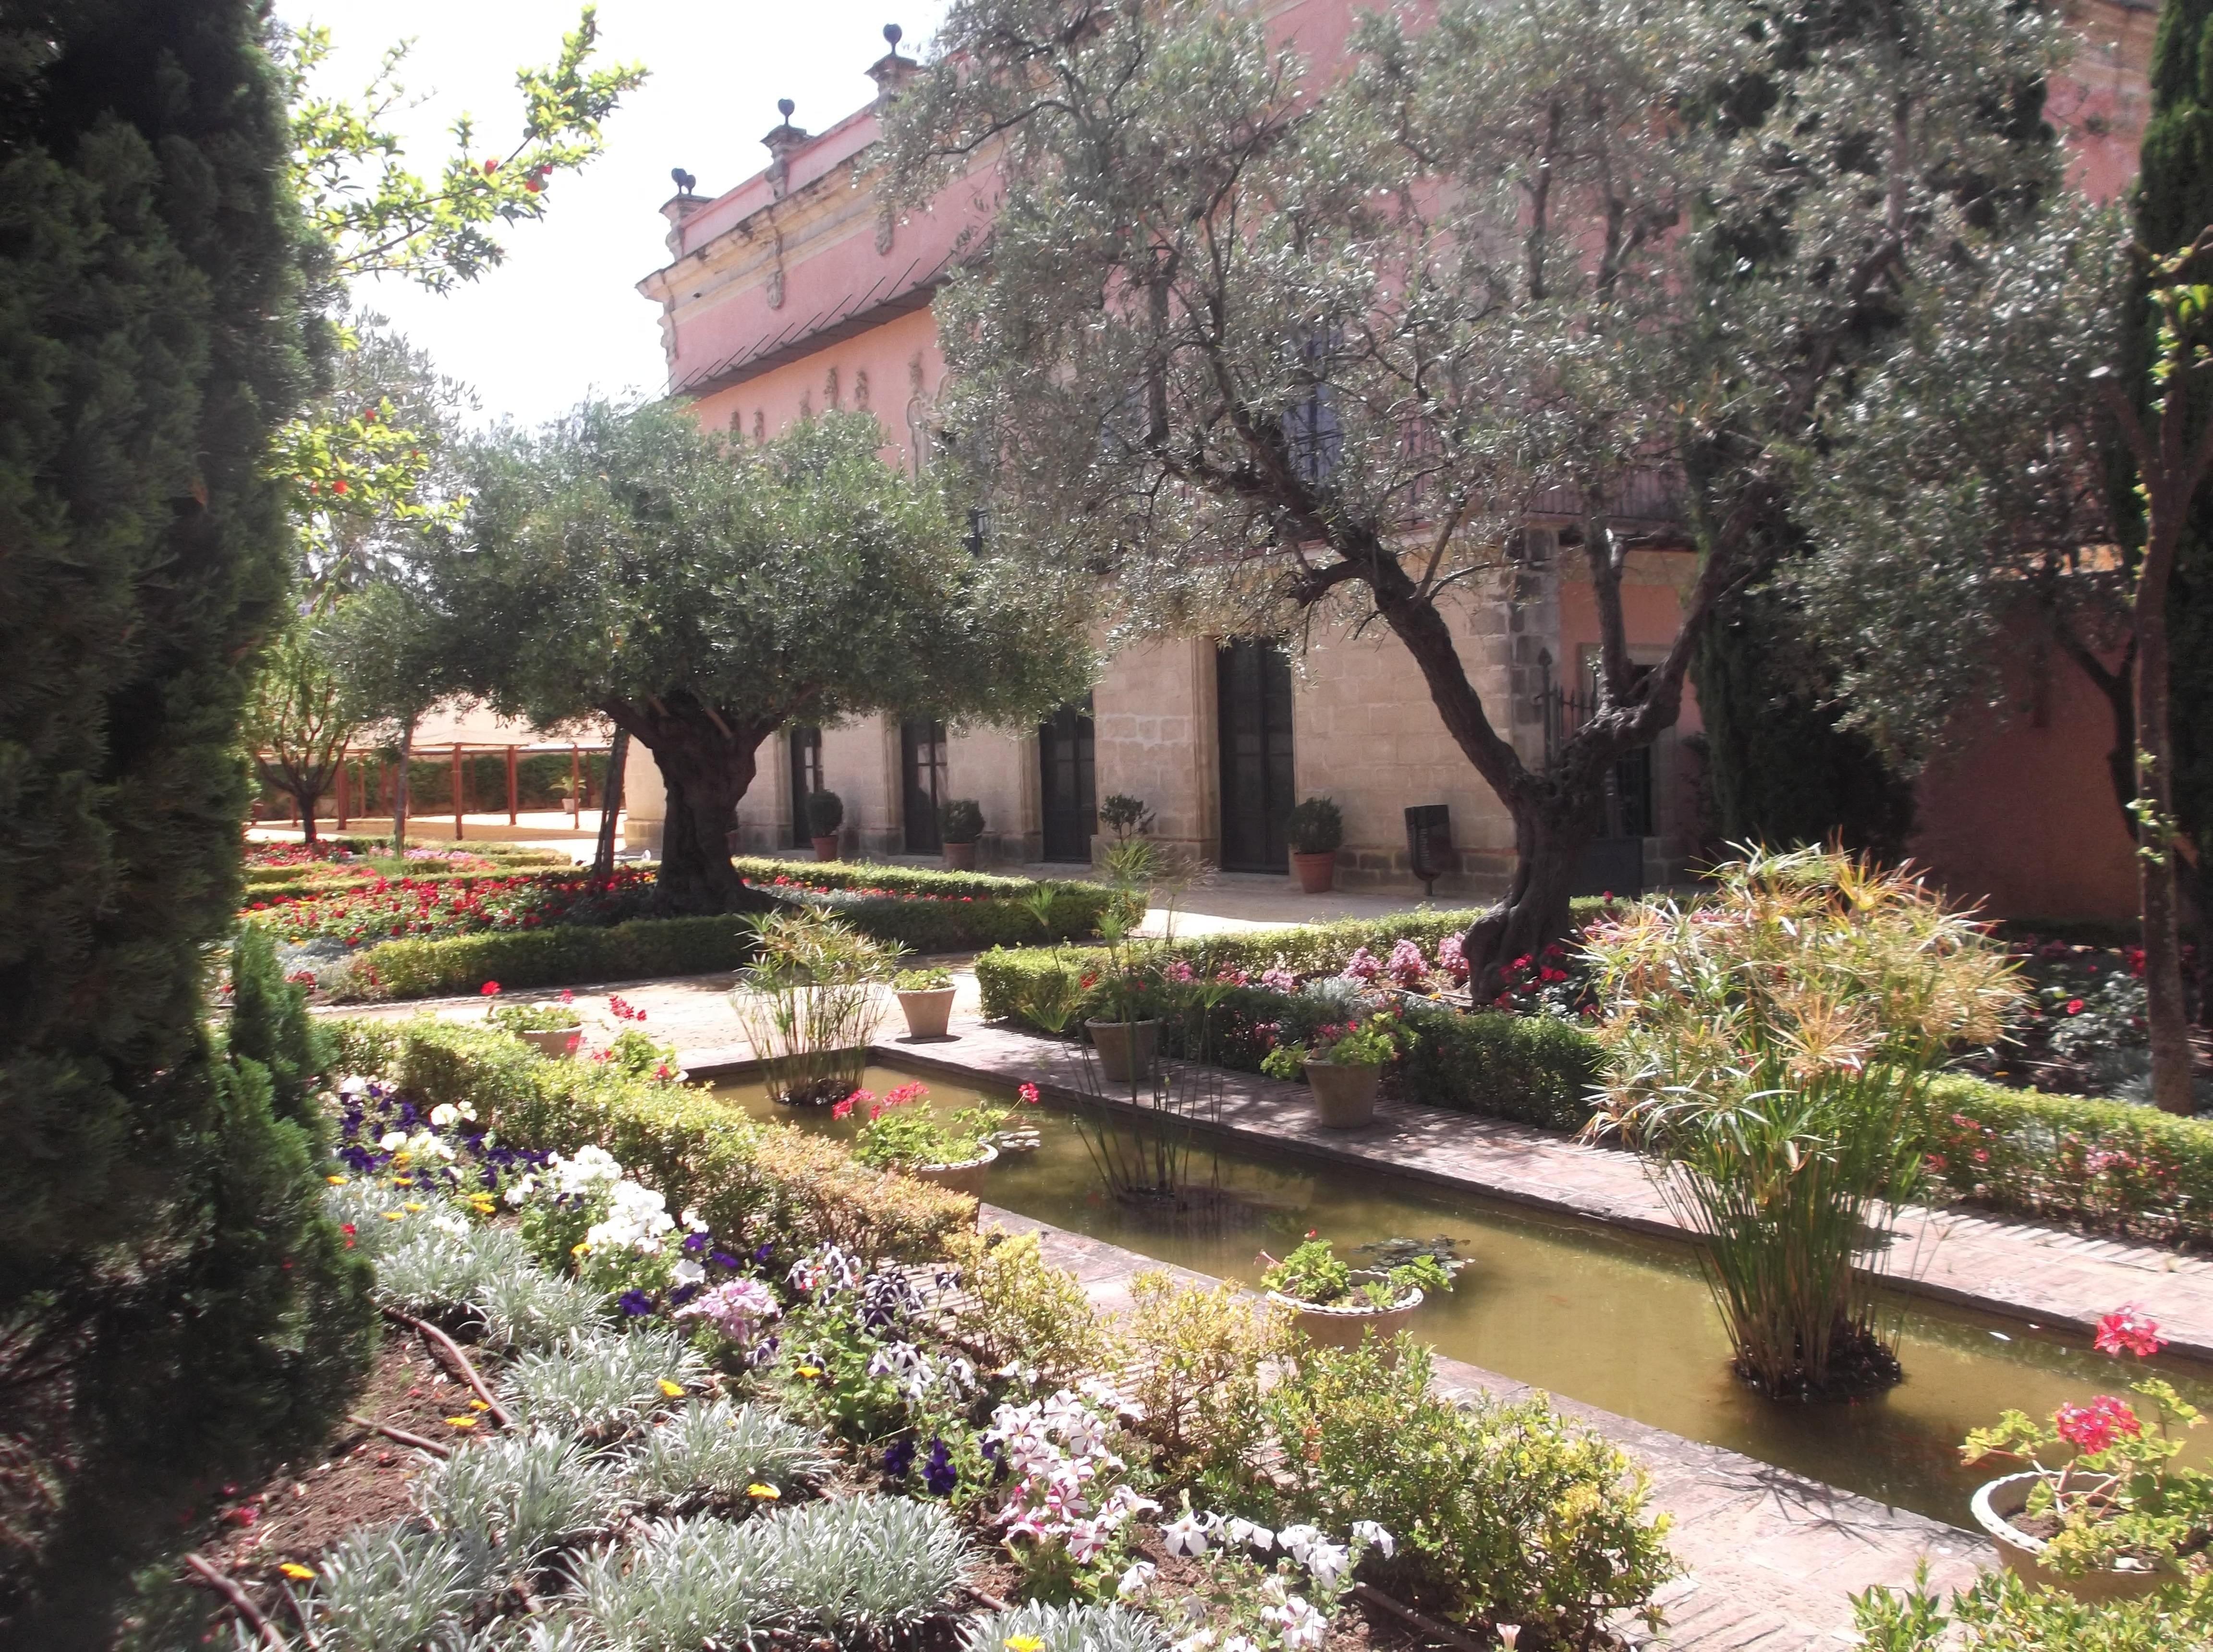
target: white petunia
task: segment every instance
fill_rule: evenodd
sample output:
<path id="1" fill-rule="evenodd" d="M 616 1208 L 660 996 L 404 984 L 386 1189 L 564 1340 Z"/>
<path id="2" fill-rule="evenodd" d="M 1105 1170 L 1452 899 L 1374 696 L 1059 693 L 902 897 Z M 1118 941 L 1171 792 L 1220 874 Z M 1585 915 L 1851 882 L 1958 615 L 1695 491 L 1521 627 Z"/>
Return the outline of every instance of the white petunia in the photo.
<path id="1" fill-rule="evenodd" d="M 1141 1595 L 1149 1585 L 1157 1570 L 1154 1563 L 1141 1561 L 1134 1564 L 1123 1573 L 1119 1582 L 1117 1593 L 1121 1599 L 1132 1599 Z"/>
<path id="2" fill-rule="evenodd" d="M 1277 1628 L 1287 1649 L 1319 1649 L 1327 1637 L 1327 1619 L 1316 1607 L 1295 1594 L 1279 1606 L 1271 1606 L 1263 1610 L 1262 1618 Z"/>
<path id="3" fill-rule="evenodd" d="M 1317 1527 L 1303 1523 L 1297 1523 L 1280 1528 L 1276 1533 L 1277 1541 L 1295 1559 L 1304 1564 L 1307 1551 L 1311 1545 L 1322 1539 L 1323 1534 Z"/>
<path id="4" fill-rule="evenodd" d="M 430 1123 L 436 1127 L 442 1129 L 451 1126 L 460 1117 L 459 1111 L 453 1104 L 446 1103 L 434 1107 L 430 1115 Z"/>
<path id="5" fill-rule="evenodd" d="M 386 1152 L 395 1152 L 405 1146 L 408 1139 L 405 1132 L 395 1130 L 387 1132 L 379 1141 L 380 1149 Z"/>
<path id="6" fill-rule="evenodd" d="M 1391 1533 L 1379 1523 L 1369 1521 L 1356 1521 L 1351 1528 L 1351 1535 L 1356 1539 L 1375 1548 L 1387 1559 L 1394 1554 L 1395 1541 Z"/>
<path id="7" fill-rule="evenodd" d="M 1204 1521 L 1187 1511 L 1177 1520 L 1163 1525 L 1161 1529 L 1164 1545 L 1170 1555 L 1177 1557 L 1195 1557 L 1204 1553 L 1209 1546 L 1209 1527 Z"/>
<path id="8" fill-rule="evenodd" d="M 1319 1540 L 1308 1545 L 1302 1563 L 1325 1588 L 1333 1588 L 1350 1563 L 1350 1553 L 1346 1547 Z"/>
<path id="9" fill-rule="evenodd" d="M 678 1287 L 703 1283 L 706 1276 L 704 1265 L 687 1258 L 678 1260 L 672 1271 L 672 1283 Z"/>
<path id="10" fill-rule="evenodd" d="M 1222 1528 L 1227 1540 L 1234 1544 L 1247 1545 L 1265 1553 L 1274 1545 L 1275 1535 L 1271 1530 L 1240 1517 L 1233 1517 L 1228 1521 Z"/>

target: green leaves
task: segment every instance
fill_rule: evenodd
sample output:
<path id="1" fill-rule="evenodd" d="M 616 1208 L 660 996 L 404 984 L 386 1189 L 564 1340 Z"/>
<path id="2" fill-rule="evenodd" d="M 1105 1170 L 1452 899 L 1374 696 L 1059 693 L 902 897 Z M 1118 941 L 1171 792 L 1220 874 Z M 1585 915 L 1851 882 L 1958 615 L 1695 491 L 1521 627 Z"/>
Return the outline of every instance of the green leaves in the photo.
<path id="1" fill-rule="evenodd" d="M 454 150 L 430 181 L 409 169 L 400 140 L 387 122 L 406 93 L 398 76 L 409 49 L 405 42 L 390 48 L 357 102 L 313 90 L 314 74 L 332 53 L 330 31 L 314 24 L 279 34 L 272 48 L 290 85 L 293 144 L 292 180 L 309 223 L 330 247 L 330 273 L 341 281 L 376 274 L 399 274 L 437 292 L 475 278 L 504 259 L 496 226 L 539 219 L 546 209 L 546 187 L 556 174 L 588 165 L 601 148 L 600 125 L 625 94 L 643 83 L 647 71 L 635 64 L 594 70 L 588 66 L 597 42 L 596 6 L 586 5 L 553 64 L 516 72 L 523 107 L 519 133 L 497 149 L 480 150 L 472 119 L 465 116 L 453 128 Z"/>

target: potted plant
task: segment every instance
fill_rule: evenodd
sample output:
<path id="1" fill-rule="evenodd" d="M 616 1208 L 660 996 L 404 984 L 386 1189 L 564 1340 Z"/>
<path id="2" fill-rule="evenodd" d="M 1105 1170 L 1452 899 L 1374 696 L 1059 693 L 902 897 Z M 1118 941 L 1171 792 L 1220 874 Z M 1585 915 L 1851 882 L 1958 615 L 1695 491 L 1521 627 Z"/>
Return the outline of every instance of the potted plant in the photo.
<path id="1" fill-rule="evenodd" d="M 1111 794 L 1099 802 L 1096 809 L 1097 820 L 1118 842 L 1148 834 L 1154 822 L 1154 813 L 1140 800 L 1128 794 Z"/>
<path id="2" fill-rule="evenodd" d="M 980 1106 L 965 1109 L 942 1121 L 930 1108 L 927 1088 L 918 1082 L 896 1087 L 880 1099 L 866 1089 L 857 1091 L 832 1107 L 832 1117 L 843 1120 L 859 1108 L 867 1118 L 852 1146 L 855 1158 L 872 1168 L 899 1171 L 956 1192 L 980 1196 L 986 1173 L 999 1155 L 995 1138 L 1011 1114 L 1006 1107 Z M 1025 1101 L 1035 1092 L 1025 1088 Z"/>
<path id="3" fill-rule="evenodd" d="M 907 1021 L 909 1039 L 936 1039 L 948 1037 L 949 1019 L 956 991 L 950 972 L 933 967 L 899 971 L 892 985 Z"/>
<path id="4" fill-rule="evenodd" d="M 805 802 L 805 813 L 814 852 L 818 862 L 835 861 L 838 856 L 838 836 L 844 817 L 843 800 L 833 791 L 820 789 L 808 795 Z"/>
<path id="5" fill-rule="evenodd" d="M 1151 1077 L 1157 1060 L 1160 1026 L 1158 1016 L 1143 1016 L 1149 984 L 1125 945 L 1129 925 L 1124 914 L 1112 910 L 1101 913 L 1098 928 L 1108 948 L 1109 964 L 1095 980 L 1087 978 L 1083 984 L 1097 1013 L 1086 1018 L 1084 1026 L 1097 1054 L 1103 1082 L 1113 1087 L 1131 1087 Z"/>
<path id="6" fill-rule="evenodd" d="M 1355 1349 L 1370 1331 L 1384 1344 L 1403 1331 L 1429 1291 L 1451 1289 L 1451 1273 L 1432 1255 L 1423 1252 L 1389 1269 L 1356 1271 L 1335 1255 L 1332 1243 L 1309 1230 L 1302 1242 L 1281 1261 L 1261 1253 L 1265 1267 L 1260 1282 L 1272 1301 L 1290 1310 L 1296 1330 L 1319 1345 Z"/>
<path id="7" fill-rule="evenodd" d="M 972 870 L 977 863 L 978 844 L 985 826 L 985 816 L 979 804 L 973 799 L 948 799 L 940 804 L 939 819 L 941 839 L 945 864 L 951 869 Z"/>
<path id="8" fill-rule="evenodd" d="M 1990 1459 L 2011 1459 L 2027 1466 L 1980 1486 L 1971 1504 L 1978 1523 L 1991 1536 L 2003 1565 L 2026 1582 L 2093 1601 L 2142 1597 L 2180 1579 L 2182 1558 L 2202 1554 L 2213 1542 L 2213 1473 L 2174 1463 L 2186 1442 L 2169 1432 L 2169 1420 L 2194 1429 L 2203 1418 L 2164 1381 L 2150 1379 L 2131 1386 L 2148 1404 L 2149 1417 L 2115 1395 L 2098 1395 L 2082 1405 L 2063 1405 L 2043 1423 L 2017 1411 L 2005 1412 L 1995 1427 L 1972 1431 L 1961 1450 L 1970 1466 Z M 2096 1345 L 2101 1351 L 2148 1357 L 2163 1345 L 2156 1323 L 2130 1306 L 2100 1320 Z"/>
<path id="9" fill-rule="evenodd" d="M 1333 887 L 1336 853 L 1343 843 L 1344 831 L 1341 812 L 1333 801 L 1326 796 L 1314 796 L 1295 804 L 1288 819 L 1288 832 L 1292 865 L 1303 893 L 1309 894 L 1327 893 Z"/>
<path id="10" fill-rule="evenodd" d="M 1264 1058 L 1261 1069 L 1266 1076 L 1290 1081 L 1303 1072 L 1314 1099 L 1320 1125 L 1326 1129 L 1356 1129 L 1373 1120 L 1382 1068 L 1412 1043 L 1414 1035 L 1393 1010 L 1385 1010 L 1344 1023 L 1319 1027 L 1310 1044 L 1280 1044 Z"/>
<path id="11" fill-rule="evenodd" d="M 570 1003 L 570 995 L 564 991 L 560 1003 L 533 1005 L 502 1004 L 490 1009 L 486 1017 L 487 1024 L 509 1033 L 549 1058 L 564 1057 L 576 1050 L 582 1038 L 582 1020 Z"/>

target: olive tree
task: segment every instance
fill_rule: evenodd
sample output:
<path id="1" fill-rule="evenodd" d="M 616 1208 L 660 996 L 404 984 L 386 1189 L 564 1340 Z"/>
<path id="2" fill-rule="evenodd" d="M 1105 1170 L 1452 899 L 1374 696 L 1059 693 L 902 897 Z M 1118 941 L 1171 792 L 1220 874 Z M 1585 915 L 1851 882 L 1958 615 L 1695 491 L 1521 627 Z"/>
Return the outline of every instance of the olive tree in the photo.
<path id="1" fill-rule="evenodd" d="M 715 911 L 753 905 L 731 863 L 727 839 L 766 740 L 782 726 L 884 710 L 995 721 L 1028 719 L 1083 690 L 1091 652 L 1054 579 L 988 549 L 972 555 L 943 497 L 882 462 L 882 431 L 866 414 L 827 414 L 758 448 L 703 427 L 680 406 L 594 404 L 533 434 L 508 432 L 480 447 L 468 462 L 470 503 L 448 552 L 431 562 L 432 587 L 448 618 L 465 685 L 502 710 L 548 728 L 597 712 L 651 752 L 668 796 L 658 900 L 669 911 Z"/>
<path id="2" fill-rule="evenodd" d="M 1864 413 L 1836 444 L 1801 509 L 1817 552 L 1793 576 L 1814 623 L 1844 643 L 1839 682 L 1852 718 L 1908 760 L 1941 747 L 1957 707 L 2003 697 L 2009 629 L 2027 604 L 2064 653 L 2102 692 L 2112 711 L 2109 782 L 2137 842 L 2153 1098 L 2170 1111 L 2195 1111 L 2179 932 L 2180 906 L 2201 887 L 2175 807 L 2167 611 L 2173 571 L 2193 497 L 2213 466 L 2213 435 L 2202 410 L 2212 364 L 2203 336 L 2213 288 L 2192 283 L 2213 264 L 2213 229 L 2179 254 L 2160 258 L 2130 244 L 2115 217 L 2078 209 L 2039 237 L 1930 284 L 1912 337 L 1869 381 Z M 2123 384 L 2134 311 L 2143 306 L 2159 344 L 2143 387 Z M 2107 466 L 2117 442 L 2137 472 L 2142 539 L 2123 518 Z"/>
<path id="3" fill-rule="evenodd" d="M 2033 93 L 2058 56 L 2058 25 L 2039 10 L 1986 0 L 1791 9 L 1716 0 L 1448 0 L 1424 26 L 1364 19 L 1346 73 L 1327 80 L 1271 40 L 1256 6 L 954 0 L 928 65 L 891 112 L 892 172 L 909 201 L 990 197 L 989 255 L 971 260 L 938 302 L 958 434 L 994 485 L 994 521 L 1070 565 L 1111 570 L 1121 626 L 1280 633 L 1310 622 L 1383 625 L 1407 650 L 1456 746 L 1513 814 L 1518 863 L 1506 898 L 1467 938 L 1476 981 L 1565 931 L 1570 882 L 1613 765 L 1677 721 L 1686 669 L 1716 604 L 1760 570 L 1801 457 L 1850 405 L 1852 375 L 1882 351 L 1899 298 L 1930 270 L 2017 233 L 2058 180 Z M 1454 606 L 1514 597 L 1523 526 L 1539 497 L 1567 502 L 1601 630 L 1596 712 L 1539 764 L 1517 750 L 1453 635 Z M 1625 499 L 1659 479 L 1674 490 L 1698 568 L 1666 659 L 1648 671 L 1631 663 L 1620 588 L 1630 550 Z"/>

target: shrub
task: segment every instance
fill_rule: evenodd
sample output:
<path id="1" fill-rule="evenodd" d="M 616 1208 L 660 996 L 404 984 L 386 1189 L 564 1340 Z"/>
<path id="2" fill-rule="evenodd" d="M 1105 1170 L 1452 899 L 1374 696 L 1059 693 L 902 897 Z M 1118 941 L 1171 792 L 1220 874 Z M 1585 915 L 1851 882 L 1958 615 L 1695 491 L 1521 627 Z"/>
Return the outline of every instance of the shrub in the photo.
<path id="1" fill-rule="evenodd" d="M 996 1228 L 987 1234 L 963 1233 L 951 1235 L 948 1252 L 960 1269 L 962 1287 L 969 1300 L 959 1311 L 956 1333 L 989 1368 L 1016 1363 L 1036 1369 L 1050 1381 L 1071 1380 L 1100 1368 L 1109 1346 L 1106 1328 L 1076 1276 L 1045 1262 L 1036 1234 L 1009 1236 Z"/>
<path id="2" fill-rule="evenodd" d="M 509 1367 L 505 1383 L 515 1403 L 519 1420 L 564 1432 L 598 1444 L 619 1439 L 639 1429 L 685 1389 L 705 1376 L 705 1362 L 674 1332 L 648 1330 L 626 1333 L 609 1332 L 573 1336 L 546 1350 L 524 1352 Z"/>
<path id="3" fill-rule="evenodd" d="M 1039 1652 L 1168 1652 L 1168 1639 L 1157 1618 L 1118 1606 L 1063 1605 L 1033 1602 L 974 1618 L 963 1631 L 966 1652 L 1001 1652 L 1003 1648 L 1035 1643 Z"/>
<path id="4" fill-rule="evenodd" d="M 1262 1365 L 1288 1350 L 1289 1319 L 1280 1309 L 1227 1283 L 1211 1288 L 1180 1283 L 1163 1271 L 1148 1271 L 1131 1280 L 1132 1312 L 1116 1323 L 1118 1367 L 1128 1373 L 1122 1386 L 1143 1408 L 1143 1430 L 1162 1452 L 1161 1469 L 1171 1479 L 1204 1478 L 1216 1484 L 1232 1477 L 1260 1441 L 1259 1387 Z"/>
<path id="5" fill-rule="evenodd" d="M 1410 1005 L 1405 1019 L 1416 1037 L 1402 1063 L 1397 1081 L 1405 1099 L 1418 1103 L 1561 1131 L 1579 1131 L 1591 1116 L 1600 1055 L 1594 1040 L 1578 1027 L 1549 1016 L 1523 1016 L 1489 1011 L 1469 1014 Z"/>
<path id="6" fill-rule="evenodd" d="M 1372 1520 L 1395 1535 L 1397 1548 L 1388 1570 L 1447 1599 L 1455 1617 L 1533 1627 L 1550 1643 L 1584 1646 L 1612 1612 L 1635 1612 L 1658 1627 L 1650 1596 L 1678 1570 L 1663 1545 L 1667 1517 L 1647 1515 L 1645 1476 L 1629 1456 L 1594 1429 L 1560 1417 L 1542 1396 L 1509 1404 L 1484 1395 L 1458 1405 L 1432 1392 L 1430 1350 L 1403 1334 L 1393 1345 L 1309 1351 L 1259 1403 L 1268 1429 L 1279 1441 L 1303 1442 L 1250 1486 L 1277 1527 L 1296 1518 L 1335 1532 Z"/>
<path id="7" fill-rule="evenodd" d="M 409 1652 L 452 1638 L 459 1619 L 474 1599 L 481 1572 L 452 1537 L 397 1523 L 350 1531 L 319 1558 L 316 1580 L 304 1603 L 321 1633 L 323 1644 L 351 1652 Z"/>
<path id="8" fill-rule="evenodd" d="M 806 820 L 810 836 L 817 838 L 834 837 L 842 826 L 844 811 L 842 798 L 835 791 L 819 789 L 808 794 L 805 805 Z"/>
<path id="9" fill-rule="evenodd" d="M 388 1036 L 342 1027 L 339 1048 L 364 1054 L 389 1050 L 382 1067 L 426 1109 L 444 1103 L 469 1103 L 479 1121 L 512 1147 L 572 1155 L 587 1144 L 603 1147 L 638 1179 L 662 1192 L 670 1209 L 695 1209 L 715 1233 L 768 1246 L 789 1259 L 825 1241 L 869 1258 L 934 1259 L 942 1254 L 948 1235 L 973 1225 L 974 1200 L 902 1176 L 867 1172 L 837 1143 L 786 1127 L 758 1125 L 699 1091 L 628 1076 L 593 1064 L 545 1061 L 506 1035 L 424 1017 L 405 1023 Z"/>
<path id="10" fill-rule="evenodd" d="M 742 1503 L 749 1486 L 765 1484 L 779 1493 L 820 1479 L 832 1466 L 818 1433 L 760 1405 L 733 1406 L 727 1399 L 693 1400 L 661 1420 L 632 1448 L 621 1473 L 626 1492 L 650 1503 L 677 1503 L 697 1496 Z"/>
<path id="11" fill-rule="evenodd" d="M 1126 794 L 1112 794 L 1099 801 L 1097 813 L 1098 823 L 1119 841 L 1149 833 L 1154 822 L 1154 813 L 1139 799 Z"/>
<path id="12" fill-rule="evenodd" d="M 2144 1600 L 2084 1602 L 2060 1591 L 2029 1587 L 2009 1571 L 1986 1572 L 1944 1605 L 1928 1592 L 1923 1577 L 1910 1592 L 1876 1588 L 1853 1598 L 1857 1637 L 1870 1652 L 2176 1652 L 2213 1645 L 2213 1579 L 2203 1576 Z"/>
<path id="13" fill-rule="evenodd" d="M 2167 1114 L 2150 1106 L 2020 1090 L 1961 1075 L 1934 1077 L 1928 1087 L 1923 1147 L 1926 1173 L 1943 1192 L 1956 1200 L 2021 1215 L 2075 1221 L 2093 1227 L 2200 1245 L 2213 1244 L 2213 1121 Z"/>
<path id="14" fill-rule="evenodd" d="M 594 1525 L 609 1494 L 605 1471 L 578 1442 L 546 1430 L 526 1429 L 485 1440 L 428 1466 L 418 1488 L 418 1506 L 436 1530 L 459 1539 L 466 1550 L 506 1573 L 532 1566 L 564 1535 Z"/>
<path id="15" fill-rule="evenodd" d="M 973 799 L 947 799 L 941 803 L 939 812 L 940 835 L 943 843 L 958 844 L 977 843 L 985 830 L 985 821 L 980 805 Z"/>
<path id="16" fill-rule="evenodd" d="M 1302 854 L 1334 853 L 1343 844 L 1344 832 L 1341 811 L 1334 801 L 1326 796 L 1315 796 L 1302 801 L 1293 808 L 1288 819 L 1287 832 L 1292 852 Z"/>
<path id="17" fill-rule="evenodd" d="M 751 942 L 737 917 L 643 918 L 603 927 L 570 925 L 434 939 L 397 939 L 359 952 L 326 984 L 328 997 L 341 1003 L 473 993 L 488 980 L 518 988 L 637 979 L 735 969 L 751 956 Z"/>

